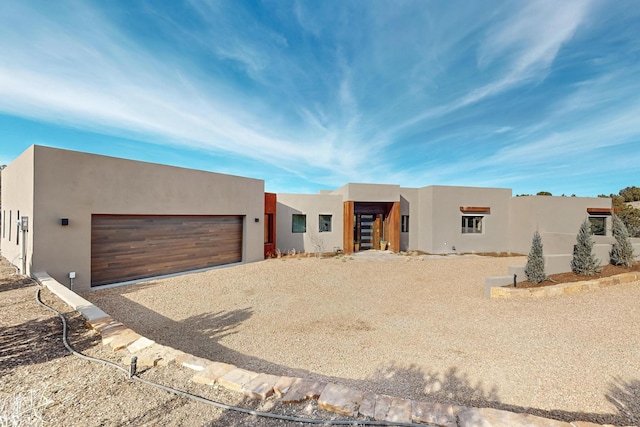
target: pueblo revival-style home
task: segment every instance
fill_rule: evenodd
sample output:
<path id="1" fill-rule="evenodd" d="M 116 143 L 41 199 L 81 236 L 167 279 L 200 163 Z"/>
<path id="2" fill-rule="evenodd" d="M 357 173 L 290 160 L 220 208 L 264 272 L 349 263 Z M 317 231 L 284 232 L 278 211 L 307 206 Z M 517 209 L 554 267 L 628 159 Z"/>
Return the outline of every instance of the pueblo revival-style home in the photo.
<path id="1" fill-rule="evenodd" d="M 253 179 L 38 146 L 32 146 L 2 171 L 1 254 L 25 274 L 46 272 L 61 283 L 67 283 L 79 290 L 229 264 L 255 262 L 280 251 L 313 252 L 343 251 L 348 254 L 359 250 L 420 251 L 436 254 L 480 252 L 503 252 L 528 253 L 534 230 L 542 235 L 548 270 L 568 272 L 571 252 L 579 226 L 587 218 L 591 219 L 595 236 L 597 256 L 606 263 L 611 242 L 611 199 L 605 198 L 535 196 L 513 197 L 511 189 L 440 186 L 409 188 L 391 185 L 349 183 L 333 191 L 322 191 L 318 194 L 276 194 L 264 192 L 264 180 Z"/>

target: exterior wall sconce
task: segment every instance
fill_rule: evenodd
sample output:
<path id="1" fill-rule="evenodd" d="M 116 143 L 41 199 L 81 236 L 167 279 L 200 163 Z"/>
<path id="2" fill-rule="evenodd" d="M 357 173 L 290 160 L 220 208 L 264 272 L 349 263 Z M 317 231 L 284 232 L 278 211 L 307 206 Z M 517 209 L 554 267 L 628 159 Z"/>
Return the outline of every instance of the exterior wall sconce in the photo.
<path id="1" fill-rule="evenodd" d="M 254 220 L 257 224 L 259 222 L 259 218 L 255 217 L 257 218 L 254 218 Z"/>
<path id="2" fill-rule="evenodd" d="M 69 224 L 69 219 L 67 218 L 61 218 L 60 220 L 60 224 L 63 226 L 68 226 Z"/>

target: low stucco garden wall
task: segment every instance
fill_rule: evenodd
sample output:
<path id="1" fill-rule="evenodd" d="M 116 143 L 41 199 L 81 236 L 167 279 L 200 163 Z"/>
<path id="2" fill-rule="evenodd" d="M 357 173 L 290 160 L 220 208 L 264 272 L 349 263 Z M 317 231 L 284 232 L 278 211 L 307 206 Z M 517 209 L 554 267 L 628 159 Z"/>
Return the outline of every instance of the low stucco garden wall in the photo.
<path id="1" fill-rule="evenodd" d="M 493 287 L 489 289 L 489 297 L 493 299 L 535 299 L 555 296 L 584 291 L 590 291 L 614 285 L 619 285 L 640 282 L 640 273 L 634 272 L 630 272 L 614 276 L 586 281 L 575 282 L 534 288 Z"/>

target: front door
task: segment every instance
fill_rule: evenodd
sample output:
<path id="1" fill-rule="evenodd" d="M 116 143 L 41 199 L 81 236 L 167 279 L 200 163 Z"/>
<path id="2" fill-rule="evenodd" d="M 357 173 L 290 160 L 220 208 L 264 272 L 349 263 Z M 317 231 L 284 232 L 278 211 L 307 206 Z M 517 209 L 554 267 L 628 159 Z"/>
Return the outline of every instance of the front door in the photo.
<path id="1" fill-rule="evenodd" d="M 354 237 L 354 241 L 360 242 L 360 250 L 379 249 L 379 242 L 383 235 L 382 223 L 383 225 L 382 215 L 376 214 L 357 214 L 355 217 L 355 222 L 354 226 L 355 230 Z"/>

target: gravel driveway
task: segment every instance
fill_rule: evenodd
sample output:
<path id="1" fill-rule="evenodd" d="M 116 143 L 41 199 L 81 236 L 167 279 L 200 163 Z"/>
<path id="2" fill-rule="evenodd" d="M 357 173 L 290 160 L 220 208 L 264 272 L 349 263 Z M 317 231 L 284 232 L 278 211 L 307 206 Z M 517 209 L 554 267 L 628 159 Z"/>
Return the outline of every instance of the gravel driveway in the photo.
<path id="1" fill-rule="evenodd" d="M 484 277 L 505 274 L 509 265 L 524 265 L 525 257 L 498 258 L 484 257 L 405 257 L 391 254 L 386 262 L 352 257 L 326 259 L 306 258 L 283 258 L 219 269 L 139 284 L 95 291 L 82 295 L 128 326 L 157 342 L 200 356 L 267 373 L 329 379 L 367 390 L 415 399 L 457 403 L 472 406 L 488 406 L 555 417 L 609 421 L 623 413 L 636 418 L 640 413 L 640 285 L 619 285 L 592 292 L 573 294 L 542 300 L 505 301 L 484 299 Z"/>

